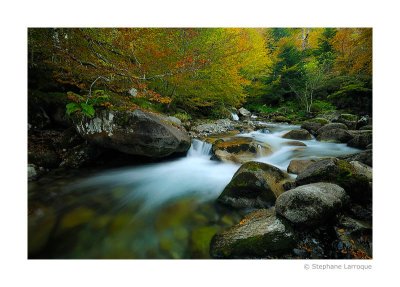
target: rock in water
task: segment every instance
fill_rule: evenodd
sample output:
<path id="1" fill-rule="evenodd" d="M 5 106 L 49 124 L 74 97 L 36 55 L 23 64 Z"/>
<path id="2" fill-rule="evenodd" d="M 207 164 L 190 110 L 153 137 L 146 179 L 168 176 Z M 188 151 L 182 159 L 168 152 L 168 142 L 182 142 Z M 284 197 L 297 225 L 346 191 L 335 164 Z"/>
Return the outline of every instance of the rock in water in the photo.
<path id="1" fill-rule="evenodd" d="M 304 171 L 300 173 L 296 179 L 296 185 L 298 186 L 311 183 L 322 182 L 327 182 L 334 183 L 344 188 L 348 195 L 355 201 L 368 202 L 372 200 L 372 189 L 370 184 L 370 180 L 366 174 L 365 169 L 355 168 L 353 165 L 346 161 L 335 158 L 331 158 L 318 161 L 308 166 Z"/>
<path id="2" fill-rule="evenodd" d="M 343 129 L 330 129 L 319 133 L 317 137 L 317 140 L 322 141 L 332 142 L 341 143 L 346 143 L 353 138 L 352 137 L 352 136 L 347 130 Z"/>
<path id="3" fill-rule="evenodd" d="M 298 174 L 302 172 L 309 166 L 313 163 L 317 161 L 315 160 L 291 160 L 287 169 L 287 172 L 295 174 Z"/>
<path id="4" fill-rule="evenodd" d="M 97 116 L 91 119 L 87 118 L 74 118 L 75 127 L 80 135 L 92 143 L 102 147 L 114 149 L 129 154 L 158 158 L 165 157 L 175 153 L 184 153 L 190 148 L 191 142 L 189 137 L 184 129 L 170 121 L 168 117 L 157 114 L 146 112 L 138 109 L 133 111 L 101 111 L 97 113 Z"/>
<path id="5" fill-rule="evenodd" d="M 294 224 L 301 226 L 316 226 L 323 223 L 328 220 L 340 210 L 347 200 L 347 195 L 343 188 L 335 184 L 321 182 L 300 186 L 294 189 L 287 191 L 279 196 L 276 202 L 276 212 L 284 217 Z"/>
<path id="6" fill-rule="evenodd" d="M 230 183 L 225 188 L 217 200 L 224 204 L 237 208 L 260 207 L 268 207 L 274 204 L 276 199 L 284 190 L 283 184 L 288 180 L 288 175 L 272 165 L 252 161 L 242 165 L 234 175 Z"/>
<path id="7" fill-rule="evenodd" d="M 210 255 L 215 258 L 262 258 L 268 256 L 273 256 L 289 252 L 296 246 L 296 237 L 290 225 L 285 219 L 277 218 L 272 210 L 258 210 L 249 214 L 238 224 L 225 231 L 214 236 L 211 242 L 210 249 Z"/>
<path id="8" fill-rule="evenodd" d="M 319 129 L 317 130 L 317 134 L 319 135 L 327 131 L 335 129 L 341 129 L 348 130 L 348 128 L 345 124 L 341 123 L 330 123 L 323 126 Z"/>
<path id="9" fill-rule="evenodd" d="M 233 138 L 222 139 L 215 141 L 212 150 L 214 157 L 219 160 L 224 161 L 238 163 L 244 163 L 252 160 L 258 156 L 264 156 L 268 155 L 272 152 L 271 148 L 267 143 L 259 142 L 252 138 L 244 137 L 231 137 Z"/>
<path id="10" fill-rule="evenodd" d="M 366 130 L 354 135 L 354 137 L 346 144 L 349 146 L 364 149 L 369 145 L 372 144 L 372 131 L 370 131 Z"/>
<path id="11" fill-rule="evenodd" d="M 304 140 L 311 140 L 312 138 L 312 136 L 307 130 L 303 129 L 299 129 L 297 130 L 292 130 L 283 135 L 282 137 L 287 139 Z"/>

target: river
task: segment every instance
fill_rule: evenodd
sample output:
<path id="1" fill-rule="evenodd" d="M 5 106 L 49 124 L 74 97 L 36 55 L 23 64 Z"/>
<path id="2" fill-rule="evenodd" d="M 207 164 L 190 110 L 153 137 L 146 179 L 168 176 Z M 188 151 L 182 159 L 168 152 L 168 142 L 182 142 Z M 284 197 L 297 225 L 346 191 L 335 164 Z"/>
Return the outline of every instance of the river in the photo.
<path id="1" fill-rule="evenodd" d="M 175 160 L 138 166 L 98 171 L 56 171 L 35 182 L 29 183 L 28 192 L 29 258 L 201 258 L 208 258 L 208 243 L 213 234 L 239 222 L 245 211 L 234 211 L 214 203 L 216 199 L 241 165 L 210 160 L 211 145 L 198 140 L 193 140 L 192 145 L 186 156 Z M 265 157 L 259 157 L 254 160 L 274 165 L 285 171 L 291 159 L 305 159 L 344 155 L 361 151 L 342 144 L 318 142 L 314 139 L 302 141 L 306 147 L 284 145 L 289 140 L 281 137 L 286 131 L 301 128 L 294 125 L 265 123 L 265 129 L 236 136 L 252 137 L 259 141 L 268 143 L 272 148 L 273 153 Z"/>

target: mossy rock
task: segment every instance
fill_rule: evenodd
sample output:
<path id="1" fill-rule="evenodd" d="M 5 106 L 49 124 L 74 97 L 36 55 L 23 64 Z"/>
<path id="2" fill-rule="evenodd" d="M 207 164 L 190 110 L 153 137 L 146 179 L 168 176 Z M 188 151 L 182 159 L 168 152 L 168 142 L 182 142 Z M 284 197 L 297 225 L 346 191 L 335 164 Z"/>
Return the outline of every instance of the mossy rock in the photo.
<path id="1" fill-rule="evenodd" d="M 317 123 L 324 125 L 328 124 L 331 122 L 327 119 L 318 117 L 316 118 L 314 118 L 307 121 Z"/>
<path id="2" fill-rule="evenodd" d="M 260 207 L 268 207 L 274 204 L 276 199 L 284 190 L 283 184 L 289 179 L 288 175 L 279 169 L 271 165 L 263 163 L 251 161 L 243 164 L 235 174 L 230 182 L 218 198 L 218 201 L 224 204 L 237 208 Z"/>
<path id="3" fill-rule="evenodd" d="M 350 141 L 353 137 L 347 130 L 338 128 L 336 129 L 331 129 L 320 132 L 321 128 L 318 132 L 317 140 L 325 142 L 344 143 L 346 143 Z"/>
<path id="4" fill-rule="evenodd" d="M 291 123 L 291 120 L 288 118 L 284 116 L 276 116 L 272 118 L 272 121 L 281 123 L 282 121 L 282 123 L 286 122 L 287 123 Z"/>
<path id="5" fill-rule="evenodd" d="M 354 122 L 357 121 L 358 118 L 357 115 L 349 114 L 342 114 L 339 116 L 339 120 L 352 121 Z"/>
<path id="6" fill-rule="evenodd" d="M 304 140 L 310 140 L 312 139 L 312 135 L 305 129 L 300 129 L 296 130 L 292 130 L 284 134 L 282 137 L 287 139 Z"/>
<path id="7" fill-rule="evenodd" d="M 191 258 L 201 259 L 205 259 L 210 258 L 210 242 L 214 235 L 218 232 L 219 228 L 215 226 L 206 226 L 204 227 L 200 227 L 195 229 L 191 232 L 189 242 L 189 246 Z"/>
<path id="8" fill-rule="evenodd" d="M 232 227 L 227 230 L 217 234 L 212 238 L 210 249 L 210 255 L 214 258 L 263 258 L 288 253 L 296 246 L 297 238 L 295 233 L 290 225 L 285 219 L 276 217 L 274 210 L 258 210 L 249 214 L 238 224 Z"/>
<path id="9" fill-rule="evenodd" d="M 372 190 L 369 183 L 370 181 L 366 176 L 359 172 L 358 172 L 356 168 L 348 162 L 344 160 L 340 160 L 336 158 L 332 158 L 330 159 L 320 160 L 308 166 L 304 171 L 300 173 L 296 179 L 296 185 L 298 186 L 311 183 L 322 182 L 327 182 L 334 183 L 344 188 L 348 195 L 354 200 L 358 202 L 368 202 L 372 200 Z"/>

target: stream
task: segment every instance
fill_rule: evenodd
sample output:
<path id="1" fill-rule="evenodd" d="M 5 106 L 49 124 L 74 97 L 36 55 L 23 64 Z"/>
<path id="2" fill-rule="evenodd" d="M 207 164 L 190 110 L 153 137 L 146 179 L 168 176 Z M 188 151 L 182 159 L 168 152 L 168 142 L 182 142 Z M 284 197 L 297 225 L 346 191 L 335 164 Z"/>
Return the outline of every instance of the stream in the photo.
<path id="1" fill-rule="evenodd" d="M 245 212 L 231 210 L 215 203 L 216 199 L 241 165 L 210 160 L 212 145 L 198 140 L 193 140 L 192 145 L 186 156 L 165 162 L 98 171 L 88 170 L 54 171 L 36 182 L 30 182 L 28 186 L 28 234 L 29 258 L 159 258 L 208 258 L 208 246 L 210 239 L 214 234 L 239 222 Z M 315 140 L 300 140 L 308 146 L 304 147 L 286 145 L 285 142 L 292 141 L 281 137 L 287 131 L 301 128 L 294 125 L 265 123 L 265 129 L 236 136 L 254 137 L 257 141 L 268 143 L 272 148 L 273 153 L 268 156 L 255 158 L 255 160 L 273 165 L 285 171 L 291 159 L 306 159 L 345 155 L 361 151 L 342 144 L 320 142 Z"/>

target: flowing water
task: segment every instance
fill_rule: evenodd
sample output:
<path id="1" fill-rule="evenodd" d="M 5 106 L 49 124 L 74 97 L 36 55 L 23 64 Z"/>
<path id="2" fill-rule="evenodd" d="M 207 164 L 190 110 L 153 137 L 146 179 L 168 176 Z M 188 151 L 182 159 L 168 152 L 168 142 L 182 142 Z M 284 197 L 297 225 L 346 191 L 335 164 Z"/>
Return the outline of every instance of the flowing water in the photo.
<path id="1" fill-rule="evenodd" d="M 194 139 L 186 157 L 165 162 L 95 172 L 85 175 L 85 171 L 56 171 L 37 182 L 30 183 L 28 196 L 29 254 L 30 258 L 207 258 L 210 238 L 217 232 L 238 222 L 242 216 L 243 212 L 233 211 L 215 204 L 216 199 L 240 166 L 232 163 L 224 163 L 211 160 L 211 145 Z M 271 146 L 273 153 L 265 157 L 260 156 L 254 160 L 271 164 L 285 170 L 292 159 L 302 159 L 317 158 L 355 153 L 361 151 L 341 144 L 319 142 L 314 139 L 305 141 L 306 147 L 286 145 L 289 140 L 281 137 L 286 131 L 300 128 L 293 125 L 264 123 L 265 129 L 236 136 L 252 137 Z"/>

